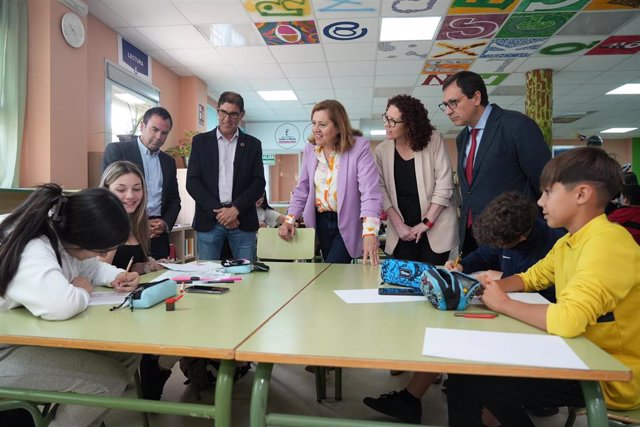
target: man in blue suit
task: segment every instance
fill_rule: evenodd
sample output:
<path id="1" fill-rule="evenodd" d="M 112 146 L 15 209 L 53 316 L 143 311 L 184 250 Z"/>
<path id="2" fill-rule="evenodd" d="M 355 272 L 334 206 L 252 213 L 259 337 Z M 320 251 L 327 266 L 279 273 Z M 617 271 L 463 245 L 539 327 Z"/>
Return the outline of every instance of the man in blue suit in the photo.
<path id="1" fill-rule="evenodd" d="M 186 188 L 195 201 L 196 205 L 193 227 L 197 232 L 197 251 L 200 259 L 216 260 L 221 259 L 223 243 L 227 238 L 234 258 L 244 258 L 254 260 L 256 251 L 256 233 L 259 227 L 255 203 L 264 194 L 265 183 L 261 144 L 260 140 L 239 130 L 239 125 L 245 114 L 244 101 L 241 95 L 234 92 L 222 92 L 218 102 L 219 125 L 215 129 L 198 135 L 193 138 L 192 150 L 187 172 Z"/>
<path id="2" fill-rule="evenodd" d="M 141 134 L 136 141 L 111 143 L 106 147 L 103 158 L 102 167 L 103 171 L 113 162 L 121 160 L 127 160 L 137 165 L 144 175 L 148 194 L 147 203 L 147 212 L 149 216 L 150 232 L 150 253 L 154 259 L 169 258 L 169 235 L 175 223 L 181 208 L 181 202 L 178 189 L 176 164 L 174 158 L 159 150 L 164 144 L 172 126 L 172 118 L 168 111 L 161 107 L 153 107 L 145 112 L 140 127 Z"/>
<path id="3" fill-rule="evenodd" d="M 500 194 L 509 191 L 516 191 L 535 201 L 540 195 L 539 177 L 544 166 L 551 157 L 550 149 L 545 143 L 541 130 L 533 120 L 520 112 L 502 109 L 497 104 L 489 104 L 487 90 L 481 75 L 468 71 L 463 71 L 448 77 L 443 86 L 443 102 L 439 106 L 456 126 L 465 126 L 456 139 L 458 154 L 457 174 L 462 198 L 461 215 L 459 230 L 462 254 L 467 254 L 476 249 L 477 245 L 472 232 L 473 216 L 477 217 L 489 202 Z"/>

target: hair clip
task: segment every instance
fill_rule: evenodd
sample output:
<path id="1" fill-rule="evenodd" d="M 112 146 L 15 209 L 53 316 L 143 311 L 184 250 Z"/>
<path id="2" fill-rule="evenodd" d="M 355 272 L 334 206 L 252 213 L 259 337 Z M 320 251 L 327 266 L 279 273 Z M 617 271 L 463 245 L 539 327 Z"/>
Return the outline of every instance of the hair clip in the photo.
<path id="1" fill-rule="evenodd" d="M 56 204 L 49 210 L 48 215 L 50 219 L 54 222 L 63 224 L 64 220 L 64 206 L 68 200 L 64 195 L 61 195 L 58 200 Z"/>

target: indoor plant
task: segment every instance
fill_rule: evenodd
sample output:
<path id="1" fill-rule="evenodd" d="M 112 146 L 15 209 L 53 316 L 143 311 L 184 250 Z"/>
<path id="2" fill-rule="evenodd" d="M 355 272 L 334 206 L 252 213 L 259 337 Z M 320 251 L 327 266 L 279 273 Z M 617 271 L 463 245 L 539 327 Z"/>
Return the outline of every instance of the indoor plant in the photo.
<path id="1" fill-rule="evenodd" d="M 178 144 L 174 146 L 168 148 L 165 152 L 175 157 L 179 157 L 183 159 L 184 165 L 186 168 L 188 165 L 188 160 L 191 152 L 192 142 L 192 138 L 200 132 L 197 131 L 185 131 L 183 137 L 178 140 Z"/>

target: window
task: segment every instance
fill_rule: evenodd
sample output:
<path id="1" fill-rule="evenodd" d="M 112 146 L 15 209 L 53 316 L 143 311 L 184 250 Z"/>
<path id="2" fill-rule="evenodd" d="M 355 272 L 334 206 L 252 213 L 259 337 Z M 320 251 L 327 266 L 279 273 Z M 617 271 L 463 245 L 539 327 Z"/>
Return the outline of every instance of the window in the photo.
<path id="1" fill-rule="evenodd" d="M 106 66 L 106 80 L 105 84 L 106 98 L 105 110 L 106 114 L 105 127 L 105 144 L 125 139 L 129 135 L 139 134 L 138 127 L 144 113 L 148 109 L 158 105 L 160 98 L 160 91 L 117 65 L 107 61 Z"/>

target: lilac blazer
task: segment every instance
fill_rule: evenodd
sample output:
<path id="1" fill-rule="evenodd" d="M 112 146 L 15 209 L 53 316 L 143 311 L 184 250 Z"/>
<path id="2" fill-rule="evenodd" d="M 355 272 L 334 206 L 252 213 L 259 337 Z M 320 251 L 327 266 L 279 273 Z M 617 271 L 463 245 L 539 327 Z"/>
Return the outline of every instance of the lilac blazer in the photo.
<path id="1" fill-rule="evenodd" d="M 356 137 L 354 146 L 348 151 L 341 153 L 337 172 L 338 220 L 339 230 L 349 254 L 354 258 L 362 256 L 363 251 L 361 217 L 375 217 L 379 218 L 382 211 L 382 196 L 379 183 L 379 175 L 370 146 L 369 141 L 363 137 Z M 306 227 L 315 228 L 316 222 L 315 190 L 314 177 L 318 161 L 313 151 L 315 146 L 311 144 L 307 144 L 304 151 L 299 180 L 293 192 L 288 213 L 293 215 L 297 218 L 303 216 Z"/>

